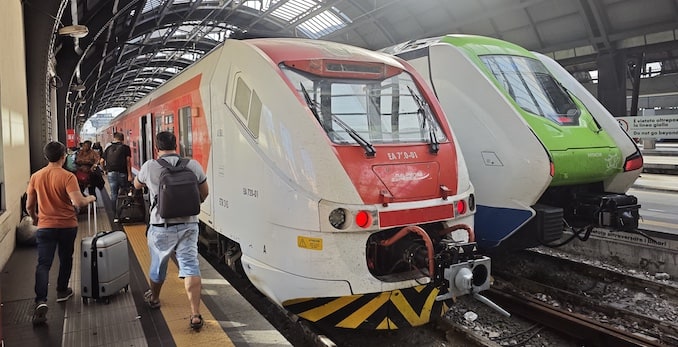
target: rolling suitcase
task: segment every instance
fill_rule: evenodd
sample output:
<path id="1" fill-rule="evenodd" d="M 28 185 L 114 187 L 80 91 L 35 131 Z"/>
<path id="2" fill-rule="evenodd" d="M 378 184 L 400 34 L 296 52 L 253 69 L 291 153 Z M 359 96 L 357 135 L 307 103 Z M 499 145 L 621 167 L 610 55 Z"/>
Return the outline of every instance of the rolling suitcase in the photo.
<path id="1" fill-rule="evenodd" d="M 117 293 L 122 289 L 129 290 L 129 265 L 127 237 L 124 231 L 107 231 L 95 233 L 97 222 L 95 201 L 88 206 L 88 237 L 83 238 L 81 242 L 81 293 L 83 302 L 87 303 L 89 298 L 96 299 L 103 299 L 105 303 L 109 302 L 111 296 Z M 94 219 L 93 226 L 90 218 L 93 214 Z"/>
<path id="2" fill-rule="evenodd" d="M 146 223 L 146 207 L 142 191 L 134 189 L 134 187 L 131 187 L 125 190 L 121 190 L 117 198 L 115 219 L 120 223 Z"/>

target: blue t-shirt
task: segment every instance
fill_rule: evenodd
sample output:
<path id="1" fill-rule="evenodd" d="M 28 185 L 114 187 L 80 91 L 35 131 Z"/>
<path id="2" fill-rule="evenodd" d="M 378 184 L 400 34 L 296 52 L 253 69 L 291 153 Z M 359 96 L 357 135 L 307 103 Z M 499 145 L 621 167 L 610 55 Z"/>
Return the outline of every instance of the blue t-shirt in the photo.
<path id="1" fill-rule="evenodd" d="M 158 212 L 157 206 L 154 206 L 159 190 L 159 183 L 160 175 L 164 168 L 155 160 L 147 160 L 142 166 L 136 178 L 141 183 L 145 184 L 148 188 L 151 205 L 150 218 L 150 224 L 174 223 L 191 222 L 198 222 L 198 215 L 193 216 L 163 219 Z M 191 159 L 186 167 L 195 173 L 199 184 L 204 183 L 207 178 L 200 164 L 195 160 Z M 172 165 L 176 165 L 181 156 L 169 154 L 161 157 Z"/>

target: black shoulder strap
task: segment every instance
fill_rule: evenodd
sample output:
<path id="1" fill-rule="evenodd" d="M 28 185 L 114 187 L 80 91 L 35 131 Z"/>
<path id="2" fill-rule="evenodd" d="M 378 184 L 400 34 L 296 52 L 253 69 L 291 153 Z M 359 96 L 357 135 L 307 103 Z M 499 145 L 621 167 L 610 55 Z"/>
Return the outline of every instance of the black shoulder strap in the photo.
<path id="1" fill-rule="evenodd" d="M 159 158 L 155 161 L 158 163 L 162 166 L 169 169 L 170 168 L 173 166 L 163 158 L 161 158 L 163 157 Z"/>
<path id="2" fill-rule="evenodd" d="M 177 162 L 176 167 L 178 167 L 185 168 L 188 164 L 190 160 L 191 159 L 185 158 L 179 158 L 181 159 Z"/>
<path id="3" fill-rule="evenodd" d="M 163 167 L 171 170 L 175 168 L 185 168 L 188 164 L 190 160 L 191 159 L 185 158 L 181 158 L 177 161 L 176 165 L 173 166 L 162 157 L 155 160 Z"/>

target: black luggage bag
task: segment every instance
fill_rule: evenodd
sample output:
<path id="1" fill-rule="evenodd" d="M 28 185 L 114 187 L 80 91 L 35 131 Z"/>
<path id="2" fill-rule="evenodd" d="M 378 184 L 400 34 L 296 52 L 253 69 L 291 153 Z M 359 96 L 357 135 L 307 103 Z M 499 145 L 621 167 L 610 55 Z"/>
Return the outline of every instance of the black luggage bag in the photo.
<path id="1" fill-rule="evenodd" d="M 147 210 L 142 190 L 136 190 L 134 187 L 130 187 L 125 190 L 121 190 L 117 197 L 115 217 L 119 223 L 145 223 L 147 219 Z"/>

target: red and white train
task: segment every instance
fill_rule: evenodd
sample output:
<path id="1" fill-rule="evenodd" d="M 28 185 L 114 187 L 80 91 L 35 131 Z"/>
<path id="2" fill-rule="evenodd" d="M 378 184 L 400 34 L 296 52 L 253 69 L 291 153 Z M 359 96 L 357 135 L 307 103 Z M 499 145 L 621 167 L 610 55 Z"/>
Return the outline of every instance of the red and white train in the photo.
<path id="1" fill-rule="evenodd" d="M 206 171 L 211 192 L 201 211 L 202 241 L 231 264 L 239 260 L 249 280 L 270 299 L 308 321 L 344 328 L 390 329 L 420 325 L 445 312 L 450 298 L 489 289 L 490 259 L 476 254 L 473 236 L 474 192 L 459 146 L 432 91 L 410 65 L 399 58 L 337 43 L 298 39 L 258 39 L 241 41 L 229 40 L 115 118 L 100 136 L 105 144 L 116 130 L 124 133 L 132 147 L 134 170 L 154 156 L 153 141 L 156 132 L 167 129 L 176 133 L 181 154 L 198 160 Z"/>

